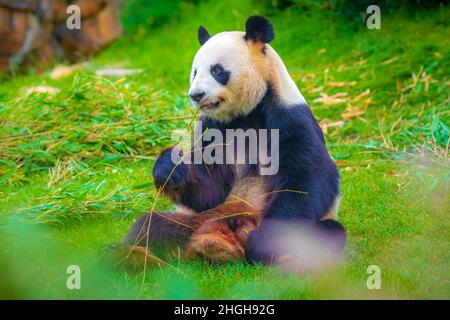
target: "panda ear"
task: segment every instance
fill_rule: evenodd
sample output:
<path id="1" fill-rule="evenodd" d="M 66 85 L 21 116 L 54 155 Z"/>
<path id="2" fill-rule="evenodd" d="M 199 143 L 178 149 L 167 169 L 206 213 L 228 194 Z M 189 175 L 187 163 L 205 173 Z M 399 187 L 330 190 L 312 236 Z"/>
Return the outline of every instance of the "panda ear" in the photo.
<path id="1" fill-rule="evenodd" d="M 263 17 L 259 16 L 250 16 L 246 22 L 246 29 L 245 40 L 251 40 L 255 42 L 259 42 L 268 43 L 272 41 L 274 37 L 274 32 L 272 24 L 268 20 Z"/>
<path id="2" fill-rule="evenodd" d="M 207 30 L 202 26 L 200 26 L 198 30 L 198 38 L 200 45 L 202 45 L 211 37 Z"/>

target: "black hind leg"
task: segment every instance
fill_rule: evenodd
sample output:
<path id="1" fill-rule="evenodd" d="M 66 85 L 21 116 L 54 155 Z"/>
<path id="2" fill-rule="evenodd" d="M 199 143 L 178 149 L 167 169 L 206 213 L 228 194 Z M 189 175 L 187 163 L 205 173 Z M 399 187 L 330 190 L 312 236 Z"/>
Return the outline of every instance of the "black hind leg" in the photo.
<path id="1" fill-rule="evenodd" d="M 166 263 L 163 261 L 183 254 L 188 240 L 193 231 L 193 225 L 195 217 L 184 214 L 178 213 L 158 212 L 154 211 L 153 213 L 140 216 L 133 225 L 122 243 L 108 245 L 101 248 L 100 253 L 101 258 L 111 264 L 130 270 L 142 271 L 143 268 L 150 265 L 160 265 Z"/>
<path id="2" fill-rule="evenodd" d="M 327 249 L 332 251 L 338 253 L 342 253 L 346 243 L 347 237 L 346 231 L 342 225 L 338 221 L 330 219 L 326 219 L 318 222 L 317 227 L 318 230 L 324 240 L 324 244 L 329 248 Z"/>
<path id="3" fill-rule="evenodd" d="M 305 271 L 317 271 L 333 264 L 341 256 L 346 240 L 346 232 L 342 225 L 337 221 L 328 219 L 314 223 L 306 223 L 303 221 L 291 221 L 267 220 L 262 223 L 259 228 L 252 232 L 247 243 L 246 256 L 247 261 L 251 263 L 259 262 L 268 265 L 277 265 L 283 267 L 288 270 L 302 273 Z"/>
<path id="4" fill-rule="evenodd" d="M 137 246 L 146 248 L 158 257 L 165 258 L 176 255 L 179 252 L 183 252 L 183 249 L 186 245 L 189 238 L 193 231 L 194 217 L 185 214 L 177 213 L 160 212 L 154 211 L 153 213 L 147 214 L 139 217 L 135 222 L 128 233 L 123 242 L 127 246 Z"/>

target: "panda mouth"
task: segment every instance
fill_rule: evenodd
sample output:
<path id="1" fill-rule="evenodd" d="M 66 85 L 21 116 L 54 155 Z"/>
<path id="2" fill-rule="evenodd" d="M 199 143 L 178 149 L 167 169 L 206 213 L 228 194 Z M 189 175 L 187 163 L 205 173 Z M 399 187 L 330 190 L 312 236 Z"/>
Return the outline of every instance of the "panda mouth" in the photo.
<path id="1" fill-rule="evenodd" d="M 218 101 L 213 103 L 211 102 L 212 103 L 207 103 L 200 106 L 200 109 L 205 110 L 210 110 L 218 108 L 220 104 L 220 101 Z"/>

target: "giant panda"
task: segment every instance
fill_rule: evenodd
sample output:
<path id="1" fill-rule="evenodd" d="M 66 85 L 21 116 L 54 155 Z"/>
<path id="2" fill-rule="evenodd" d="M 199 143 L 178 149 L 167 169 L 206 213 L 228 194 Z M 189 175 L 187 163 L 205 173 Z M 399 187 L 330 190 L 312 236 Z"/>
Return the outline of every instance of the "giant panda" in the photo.
<path id="1" fill-rule="evenodd" d="M 158 255 L 173 249 L 198 253 L 201 251 L 212 260 L 224 260 L 242 257 L 249 263 L 276 264 L 285 258 L 302 254 L 302 238 L 296 243 L 283 244 L 287 230 L 300 235 L 314 234 L 325 250 L 343 251 L 346 240 L 346 231 L 337 220 L 340 197 L 340 179 L 338 170 L 327 150 L 322 132 L 310 109 L 278 54 L 269 44 L 274 38 L 273 26 L 266 18 L 252 15 L 246 22 L 246 31 L 222 32 L 212 36 L 201 26 L 198 31 L 198 39 L 201 45 L 193 60 L 190 82 L 189 96 L 194 106 L 200 108 L 201 114 L 200 120 L 203 128 L 214 128 L 224 132 L 228 129 L 279 129 L 279 168 L 275 175 L 261 176 L 259 164 L 200 164 L 174 163 L 171 155 L 174 149 L 170 148 L 162 152 L 155 162 L 153 169 L 154 184 L 178 205 L 175 212 L 152 212 L 137 219 L 125 239 L 124 244 L 150 249 Z M 211 222 L 214 212 L 230 213 L 233 218 L 217 227 Z M 241 218 L 232 213 L 251 211 L 257 217 L 250 221 L 247 215 Z M 246 231 L 241 225 L 250 226 Z M 202 142 L 204 147 L 211 142 Z M 313 251 L 318 251 L 316 242 Z M 237 239 L 236 246 L 230 244 Z M 209 219 L 210 224 L 203 224 Z"/>

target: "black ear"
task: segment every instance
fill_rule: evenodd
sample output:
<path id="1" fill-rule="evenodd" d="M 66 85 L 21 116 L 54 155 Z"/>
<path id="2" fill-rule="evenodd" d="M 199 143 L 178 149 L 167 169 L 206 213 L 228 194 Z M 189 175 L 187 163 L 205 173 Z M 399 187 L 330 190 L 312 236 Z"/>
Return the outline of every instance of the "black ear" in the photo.
<path id="1" fill-rule="evenodd" d="M 251 40 L 255 42 L 259 42 L 268 43 L 272 41 L 274 37 L 274 32 L 272 24 L 268 20 L 263 17 L 259 16 L 250 16 L 246 22 L 246 29 L 245 40 Z"/>
<path id="2" fill-rule="evenodd" d="M 202 26 L 200 26 L 198 30 L 198 39 L 201 45 L 202 45 L 211 37 L 207 30 Z"/>

